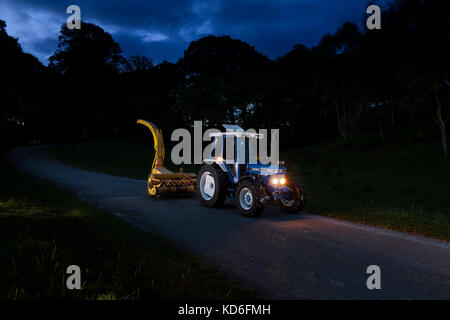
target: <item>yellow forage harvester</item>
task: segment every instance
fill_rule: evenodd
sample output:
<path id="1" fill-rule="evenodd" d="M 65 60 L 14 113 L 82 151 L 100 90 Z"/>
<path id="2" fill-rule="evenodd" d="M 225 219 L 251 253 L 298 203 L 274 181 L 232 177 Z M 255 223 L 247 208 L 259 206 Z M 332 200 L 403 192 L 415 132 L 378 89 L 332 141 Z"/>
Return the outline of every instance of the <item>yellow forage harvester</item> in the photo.
<path id="1" fill-rule="evenodd" d="M 165 168 L 164 167 L 165 149 L 161 130 L 152 123 L 145 120 L 138 120 L 137 123 L 146 126 L 152 133 L 154 140 L 155 155 L 150 173 L 148 177 L 148 184 L 147 191 L 150 196 L 171 195 L 181 195 L 191 193 L 195 191 L 196 179 L 196 175 L 192 173 L 183 173 L 181 168 L 179 173 L 175 173 Z"/>

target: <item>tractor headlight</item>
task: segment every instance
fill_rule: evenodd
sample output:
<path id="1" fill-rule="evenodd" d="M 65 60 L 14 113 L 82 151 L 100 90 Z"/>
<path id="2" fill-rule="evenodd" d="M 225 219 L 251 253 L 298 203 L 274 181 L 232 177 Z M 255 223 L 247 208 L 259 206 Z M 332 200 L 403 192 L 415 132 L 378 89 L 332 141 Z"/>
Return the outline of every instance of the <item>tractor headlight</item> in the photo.
<path id="1" fill-rule="evenodd" d="M 270 183 L 273 185 L 284 185 L 286 182 L 286 180 L 284 176 L 275 176 L 271 178 Z"/>

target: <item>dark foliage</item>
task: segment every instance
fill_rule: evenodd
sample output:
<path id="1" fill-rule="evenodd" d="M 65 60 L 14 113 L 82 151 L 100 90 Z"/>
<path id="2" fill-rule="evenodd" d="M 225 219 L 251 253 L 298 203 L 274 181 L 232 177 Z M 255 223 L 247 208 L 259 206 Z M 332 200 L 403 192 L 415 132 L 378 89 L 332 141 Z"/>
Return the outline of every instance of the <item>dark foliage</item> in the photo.
<path id="1" fill-rule="evenodd" d="M 281 128 L 283 140 L 295 146 L 316 143 L 340 134 L 346 143 L 352 143 L 368 131 L 376 132 L 381 144 L 393 138 L 407 141 L 441 139 L 444 155 L 446 154 L 449 95 L 449 21 L 444 1 L 430 0 L 395 0 L 382 9 L 382 30 L 367 30 L 349 22 L 344 23 L 334 34 L 325 34 L 316 47 L 308 48 L 299 44 L 284 56 L 274 60 L 267 58 L 245 42 L 225 36 L 209 36 L 192 42 L 177 63 L 163 62 L 155 66 L 149 57 L 133 56 L 127 61 L 122 56 L 119 44 L 98 26 L 84 22 L 80 30 L 69 30 L 63 25 L 58 49 L 50 59 L 50 67 L 44 67 L 33 57 L 23 53 L 17 40 L 7 35 L 4 21 L 0 25 L 1 107 L 0 120 L 3 137 L 21 136 L 23 141 L 36 137 L 42 140 L 57 141 L 88 137 L 109 136 L 123 132 L 134 132 L 136 118 L 145 118 L 155 122 L 167 133 L 178 127 L 191 127 L 194 120 L 202 120 L 206 126 L 217 127 L 224 122 L 237 123 L 246 128 Z"/>

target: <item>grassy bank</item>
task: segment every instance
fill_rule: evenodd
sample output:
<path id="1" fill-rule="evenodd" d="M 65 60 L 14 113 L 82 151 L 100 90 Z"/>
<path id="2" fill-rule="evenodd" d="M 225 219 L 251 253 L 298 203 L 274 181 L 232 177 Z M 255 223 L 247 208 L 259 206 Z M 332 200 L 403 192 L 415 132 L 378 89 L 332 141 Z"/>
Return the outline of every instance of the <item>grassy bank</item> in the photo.
<path id="1" fill-rule="evenodd" d="M 140 138 L 130 137 L 121 137 L 105 139 L 89 140 L 85 140 L 75 143 L 62 144 L 50 149 L 49 152 L 57 159 L 65 163 L 90 170 L 97 171 L 113 175 L 141 179 L 146 179 L 150 171 L 154 156 L 153 137 L 138 137 Z M 179 172 L 180 166 L 174 165 L 171 161 L 170 150 L 166 150 L 165 167 L 175 172 Z M 197 172 L 200 166 L 198 165 L 183 165 L 184 172 Z"/>
<path id="2" fill-rule="evenodd" d="M 364 143 L 346 146 L 339 140 L 322 145 L 290 151 L 285 156 L 294 174 L 308 186 L 309 198 L 308 211 L 362 223 L 448 240 L 450 239 L 450 164 L 442 159 L 439 143 L 403 145 L 399 144 L 377 145 L 367 148 Z"/>
<path id="3" fill-rule="evenodd" d="M 0 299 L 51 299 L 55 298 L 102 299 L 234 299 L 258 297 L 254 292 L 243 288 L 228 280 L 196 258 L 176 249 L 171 243 L 149 233 L 141 231 L 109 213 L 90 206 L 72 194 L 56 187 L 52 184 L 17 172 L 4 162 L 0 162 Z M 66 267 L 73 264 L 80 265 L 82 272 L 82 290 L 67 290 L 65 285 Z"/>
<path id="4" fill-rule="evenodd" d="M 289 171 L 306 184 L 309 195 L 309 202 L 306 210 L 310 212 L 412 233 L 450 240 L 450 164 L 441 159 L 439 142 L 423 144 L 392 144 L 380 145 L 367 140 L 347 147 L 338 139 L 331 142 L 311 147 L 291 150 L 282 154 L 282 158 L 286 160 Z M 143 179 L 147 176 L 153 156 L 151 141 L 134 138 L 115 138 L 117 139 L 95 140 L 58 146 L 52 150 L 53 155 L 60 160 L 73 165 L 116 175 Z M 197 168 L 192 167 L 186 169 L 195 172 Z M 169 163 L 167 167 L 175 167 Z"/>

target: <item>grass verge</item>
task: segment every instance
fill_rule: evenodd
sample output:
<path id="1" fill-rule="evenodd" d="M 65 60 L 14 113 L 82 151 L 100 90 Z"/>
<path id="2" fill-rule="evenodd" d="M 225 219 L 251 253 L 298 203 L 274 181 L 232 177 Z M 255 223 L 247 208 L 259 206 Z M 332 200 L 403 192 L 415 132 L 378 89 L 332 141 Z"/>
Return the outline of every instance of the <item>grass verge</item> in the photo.
<path id="1" fill-rule="evenodd" d="M 0 161 L 0 272 L 0 299 L 144 299 L 246 299 L 259 298 L 256 293 L 228 280 L 212 268 L 207 266 L 198 259 L 179 250 L 167 241 L 149 233 L 141 231 L 111 214 L 96 208 L 79 199 L 69 192 L 59 189 L 52 184 L 18 172 L 8 164 Z M 66 290 L 66 268 L 73 264 L 82 267 L 82 290 Z"/>
<path id="2" fill-rule="evenodd" d="M 87 140 L 83 140 L 79 142 L 62 144 L 49 149 L 49 153 L 62 162 L 75 166 L 90 170 L 101 172 L 113 175 L 138 179 L 146 179 L 150 171 L 154 155 L 153 142 L 152 137 L 145 136 L 141 137 L 120 137 L 103 139 Z M 175 165 L 171 162 L 170 151 L 166 149 L 165 167 L 175 172 L 179 171 L 180 166 Z M 198 165 L 183 165 L 184 172 L 197 172 L 200 166 Z"/>
<path id="3" fill-rule="evenodd" d="M 450 190 L 450 163 L 441 159 L 439 144 L 414 144 L 407 147 L 397 144 L 368 146 L 360 145 L 346 146 L 338 140 L 317 146 L 289 151 L 285 156 L 287 163 L 291 163 L 290 171 L 306 184 L 309 195 L 308 211 L 347 220 L 446 240 L 450 240 L 450 199 L 448 190 Z"/>

